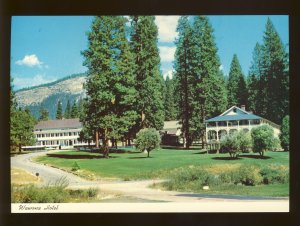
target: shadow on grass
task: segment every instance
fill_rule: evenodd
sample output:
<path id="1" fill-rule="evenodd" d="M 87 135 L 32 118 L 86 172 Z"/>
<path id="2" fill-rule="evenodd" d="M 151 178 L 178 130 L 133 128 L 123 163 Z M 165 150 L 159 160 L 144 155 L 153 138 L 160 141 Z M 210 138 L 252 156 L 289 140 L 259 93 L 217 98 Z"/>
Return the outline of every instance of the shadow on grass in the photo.
<path id="1" fill-rule="evenodd" d="M 236 158 L 228 156 L 229 157 L 214 157 L 211 159 L 218 160 L 239 160 L 243 159 L 239 157 Z"/>
<path id="2" fill-rule="evenodd" d="M 147 157 L 148 156 L 142 156 L 140 157 L 130 157 L 127 159 L 140 159 L 149 158 L 153 158 L 151 156 Z"/>
<path id="3" fill-rule="evenodd" d="M 267 156 L 253 155 L 247 154 L 243 154 L 239 156 L 242 157 L 249 158 L 258 159 L 271 159 L 272 157 Z"/>
<path id="4" fill-rule="evenodd" d="M 191 147 L 187 149 L 185 147 L 181 146 L 167 146 L 161 145 L 161 149 L 165 149 L 176 150 L 200 150 L 203 148 L 199 146 L 200 147 Z"/>
<path id="5" fill-rule="evenodd" d="M 207 151 L 199 151 L 201 152 L 192 153 L 195 154 L 207 154 Z M 210 153 L 210 152 L 209 151 L 209 153 Z"/>
<path id="6" fill-rule="evenodd" d="M 125 154 L 136 154 L 141 152 L 139 151 L 131 151 L 123 149 L 109 149 L 109 153 L 123 154 L 127 153 Z M 90 153 L 96 153 L 103 154 L 103 151 L 99 149 L 87 149 L 83 150 L 78 150 L 78 151 Z"/>
<path id="7" fill-rule="evenodd" d="M 105 157 L 101 155 L 97 156 L 93 155 L 75 155 L 59 154 L 47 154 L 48 157 L 60 158 L 67 159 L 100 159 L 105 158 Z M 109 156 L 109 158 L 118 158 L 114 156 L 113 156 Z"/>

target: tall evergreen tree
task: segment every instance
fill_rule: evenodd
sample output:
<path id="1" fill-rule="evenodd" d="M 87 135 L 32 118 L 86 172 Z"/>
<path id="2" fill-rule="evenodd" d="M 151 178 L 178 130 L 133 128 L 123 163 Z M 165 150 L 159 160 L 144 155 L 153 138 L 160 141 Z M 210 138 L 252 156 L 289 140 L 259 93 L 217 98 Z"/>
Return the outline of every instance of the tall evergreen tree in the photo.
<path id="1" fill-rule="evenodd" d="M 60 100 L 59 99 L 57 106 L 56 119 L 62 119 L 63 117 L 62 108 L 62 104 Z"/>
<path id="2" fill-rule="evenodd" d="M 160 70 L 160 62 L 159 51 L 157 46 L 158 38 L 158 29 L 155 23 L 155 16 L 131 16 L 131 49 L 134 55 L 135 67 L 134 71 L 136 78 L 135 87 L 137 91 L 137 97 L 136 110 L 140 115 L 134 133 L 138 132 L 142 128 L 155 128 L 158 130 L 163 128 L 164 117 L 163 100 L 163 79 Z"/>
<path id="3" fill-rule="evenodd" d="M 165 110 L 165 120 L 168 121 L 176 120 L 177 118 L 177 114 L 174 97 L 174 88 L 173 79 L 171 79 L 167 76 L 165 83 L 166 84 L 165 99 L 165 106 L 164 104 Z"/>
<path id="4" fill-rule="evenodd" d="M 35 137 L 33 132 L 36 121 L 34 117 L 31 113 L 31 112 L 27 110 L 17 109 L 17 105 L 15 100 L 15 96 L 12 88 L 11 87 L 10 104 L 10 151 L 19 150 L 20 153 L 22 151 L 21 147 L 25 145 L 33 145 L 35 141 Z"/>
<path id="5" fill-rule="evenodd" d="M 265 95 L 263 94 L 264 90 L 264 88 L 263 90 L 264 85 L 262 81 L 262 71 L 261 73 L 262 65 L 262 46 L 258 43 L 257 42 L 253 52 L 252 64 L 251 62 L 251 64 L 247 81 L 248 93 L 248 104 L 247 102 L 248 109 L 259 115 L 263 115 L 263 106 L 265 105 L 264 100 Z"/>
<path id="6" fill-rule="evenodd" d="M 287 54 L 280 38 L 273 24 L 269 18 L 268 19 L 266 24 L 266 28 L 263 39 L 263 47 L 262 70 L 262 80 L 265 84 L 264 88 L 266 95 L 266 102 L 264 107 L 266 112 L 262 116 L 276 123 L 280 124 L 284 116 L 289 114 L 289 78 Z"/>
<path id="7" fill-rule="evenodd" d="M 81 115 L 83 115 L 84 111 L 84 101 L 81 97 L 78 102 L 78 116 L 80 119 Z"/>
<path id="8" fill-rule="evenodd" d="M 70 100 L 68 99 L 66 107 L 64 114 L 64 118 L 68 119 L 71 118 L 71 109 Z"/>
<path id="9" fill-rule="evenodd" d="M 125 33 L 125 28 L 126 18 L 119 16 L 96 16 L 91 25 L 91 30 L 88 34 L 88 49 L 82 53 L 85 58 L 84 65 L 88 67 L 88 77 L 84 87 L 87 93 L 87 97 L 84 106 L 84 114 L 81 120 L 87 129 L 92 130 L 95 134 L 96 145 L 99 146 L 98 141 L 99 131 L 104 140 L 105 150 L 105 155 L 108 156 L 108 139 L 114 140 L 119 139 L 133 126 L 137 118 L 137 114 L 133 109 L 136 99 L 136 91 L 134 87 L 133 58 Z"/>
<path id="10" fill-rule="evenodd" d="M 192 75 L 195 80 L 193 89 L 194 95 L 191 102 L 193 111 L 192 116 L 193 137 L 196 138 L 201 137 L 204 144 L 205 134 L 205 121 L 206 119 L 217 115 L 226 109 L 227 103 L 227 95 L 223 73 L 220 70 L 220 61 L 217 53 L 217 49 L 213 34 L 213 29 L 207 17 L 203 16 L 195 16 L 192 31 L 192 47 L 190 50 L 193 57 L 191 63 L 191 71 Z"/>
<path id="11" fill-rule="evenodd" d="M 235 106 L 247 105 L 247 96 L 248 96 L 246 84 L 238 58 L 236 54 L 234 54 L 231 64 L 230 68 L 228 81 L 227 85 L 228 95 L 228 107 Z"/>
<path id="12" fill-rule="evenodd" d="M 177 29 L 178 37 L 175 42 L 176 46 L 175 59 L 174 67 L 175 71 L 174 76 L 174 80 L 176 92 L 176 101 L 178 108 L 178 115 L 180 119 L 181 129 L 183 135 L 184 141 L 184 147 L 189 148 L 192 142 L 191 129 L 191 125 L 192 111 L 191 104 L 193 100 L 193 90 L 194 78 L 192 77 L 191 70 L 192 55 L 191 55 L 190 51 L 192 44 L 190 38 L 192 31 L 187 16 L 181 16 L 178 21 Z"/>
<path id="13" fill-rule="evenodd" d="M 78 118 L 79 116 L 79 114 L 77 104 L 75 100 L 74 102 L 71 109 L 71 115 L 70 113 L 71 118 Z"/>
<path id="14" fill-rule="evenodd" d="M 39 111 L 39 115 L 40 115 L 38 119 L 40 121 L 45 121 L 49 120 L 49 113 L 47 109 L 42 105 L 41 104 Z"/>

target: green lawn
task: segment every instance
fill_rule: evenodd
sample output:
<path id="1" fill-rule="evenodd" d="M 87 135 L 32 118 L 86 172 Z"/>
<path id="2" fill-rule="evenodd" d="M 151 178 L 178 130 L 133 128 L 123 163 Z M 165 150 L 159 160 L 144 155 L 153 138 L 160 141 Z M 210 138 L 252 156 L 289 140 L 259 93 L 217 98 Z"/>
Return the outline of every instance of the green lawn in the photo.
<path id="1" fill-rule="evenodd" d="M 68 151 L 56 153 L 51 156 L 38 157 L 36 160 L 37 161 L 58 167 L 70 171 L 76 161 L 80 168 L 81 169 L 75 173 L 84 177 L 97 178 L 101 177 L 108 178 L 116 178 L 126 180 L 156 178 L 168 178 L 169 173 L 175 169 L 180 167 L 191 166 L 202 166 L 213 167 L 217 170 L 224 170 L 228 167 L 233 167 L 238 165 L 255 164 L 259 166 L 274 165 L 280 165 L 285 168 L 289 167 L 289 152 L 267 152 L 265 158 L 261 160 L 257 154 L 250 153 L 248 154 L 242 154 L 240 158 L 236 160 L 231 160 L 228 154 L 207 154 L 203 151 L 195 150 L 190 151 L 184 150 L 161 149 L 150 152 L 150 158 L 146 158 L 147 154 L 132 150 L 131 152 L 121 153 L 111 153 L 109 159 L 102 158 L 102 154 L 79 151 Z"/>

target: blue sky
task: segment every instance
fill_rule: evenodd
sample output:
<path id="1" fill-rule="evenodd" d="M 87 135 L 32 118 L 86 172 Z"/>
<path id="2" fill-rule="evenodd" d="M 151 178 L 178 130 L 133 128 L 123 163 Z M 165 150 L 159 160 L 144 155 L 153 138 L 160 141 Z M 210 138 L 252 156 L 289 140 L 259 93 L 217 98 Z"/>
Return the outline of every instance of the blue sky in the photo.
<path id="1" fill-rule="evenodd" d="M 84 59 L 80 52 L 87 48 L 87 39 L 86 32 L 89 31 L 93 17 L 89 16 L 13 16 L 12 20 L 11 43 L 11 75 L 14 79 L 14 89 L 18 89 L 53 81 L 75 73 L 85 72 L 88 69 L 82 65 Z M 239 60 L 245 75 L 247 75 L 252 58 L 252 52 L 256 42 L 262 43 L 263 34 L 268 16 L 208 16 L 214 29 L 215 40 L 218 48 L 218 52 L 224 73 L 227 75 L 229 70 L 233 54 L 237 54 Z M 159 31 L 159 40 L 158 45 L 160 50 L 161 62 L 161 69 L 164 74 L 172 70 L 175 49 L 174 40 L 177 35 L 176 31 L 177 21 L 180 16 L 157 16 L 156 21 Z M 284 44 L 288 44 L 288 16 L 269 16 L 280 36 Z"/>

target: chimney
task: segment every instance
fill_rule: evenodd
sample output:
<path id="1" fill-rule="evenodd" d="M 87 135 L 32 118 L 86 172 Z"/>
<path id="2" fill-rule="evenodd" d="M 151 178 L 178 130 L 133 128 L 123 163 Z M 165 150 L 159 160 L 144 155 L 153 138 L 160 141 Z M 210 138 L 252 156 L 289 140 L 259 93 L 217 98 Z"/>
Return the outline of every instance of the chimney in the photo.
<path id="1" fill-rule="evenodd" d="M 241 105 L 241 109 L 245 111 L 246 111 L 246 107 L 245 109 L 246 106 L 245 105 Z"/>

